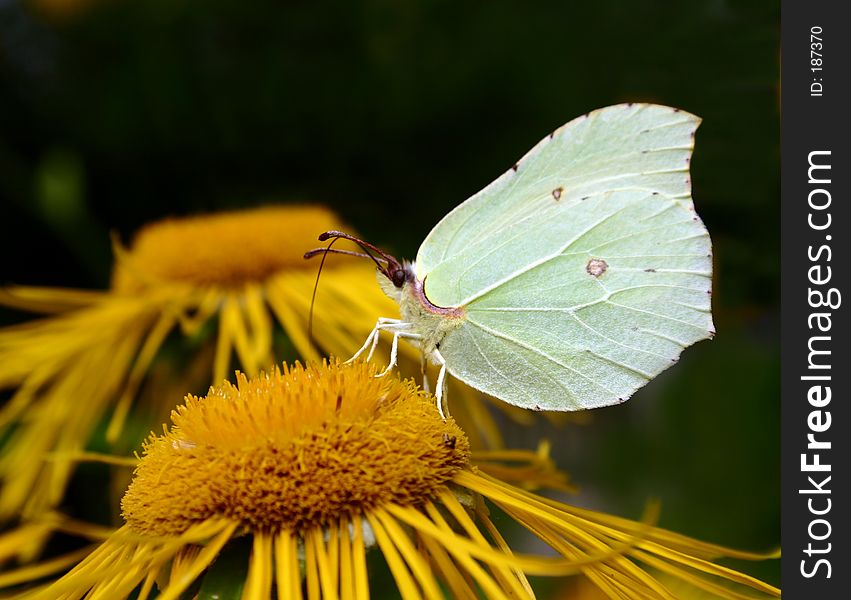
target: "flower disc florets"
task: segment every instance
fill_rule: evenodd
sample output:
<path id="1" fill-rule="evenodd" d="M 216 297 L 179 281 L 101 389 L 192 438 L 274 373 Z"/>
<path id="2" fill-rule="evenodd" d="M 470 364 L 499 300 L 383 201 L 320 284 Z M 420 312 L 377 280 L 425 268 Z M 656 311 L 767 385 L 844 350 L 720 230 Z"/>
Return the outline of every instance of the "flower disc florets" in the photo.
<path id="1" fill-rule="evenodd" d="M 121 507 L 128 525 L 139 533 L 155 535 L 179 534 L 197 522 L 218 516 L 239 521 L 253 531 L 303 530 L 315 526 L 322 526 L 384 504 L 417 505 L 429 499 L 469 461 L 469 442 L 453 420 L 442 421 L 432 397 L 417 389 L 413 382 L 390 377 L 375 377 L 374 367 L 361 363 L 286 367 L 250 380 L 239 374 L 236 386 L 229 383 L 211 389 L 206 397 L 187 396 L 185 404 L 172 412 L 172 429 L 149 439 Z"/>

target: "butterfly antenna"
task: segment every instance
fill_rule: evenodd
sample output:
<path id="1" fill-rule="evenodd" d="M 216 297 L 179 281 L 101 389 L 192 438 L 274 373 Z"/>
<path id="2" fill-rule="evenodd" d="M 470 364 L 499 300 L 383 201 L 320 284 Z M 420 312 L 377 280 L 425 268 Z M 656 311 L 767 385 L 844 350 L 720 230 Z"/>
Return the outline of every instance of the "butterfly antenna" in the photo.
<path id="1" fill-rule="evenodd" d="M 309 259 L 319 254 L 323 255 L 320 263 L 311 297 L 308 324 L 308 338 L 312 344 L 316 345 L 313 335 L 312 327 L 315 301 L 318 289 L 318 285 L 323 267 L 328 254 L 338 254 L 371 259 L 386 276 L 389 264 L 398 264 L 395 258 L 385 253 L 375 246 L 356 237 L 339 231 L 332 230 L 323 233 L 319 237 L 320 241 L 332 240 L 326 247 L 313 249 L 304 254 L 304 259 Z M 340 239 L 347 239 L 359 245 L 365 251 L 362 253 L 332 248 L 333 244 Z M 379 257 L 374 256 L 371 251 L 378 253 Z"/>
<path id="2" fill-rule="evenodd" d="M 359 246 L 375 263 L 378 268 L 387 278 L 392 280 L 392 276 L 391 271 L 397 269 L 401 266 L 398 260 L 374 245 L 350 234 L 336 230 L 330 230 L 323 233 L 319 236 L 319 241 L 325 241 L 332 238 L 337 239 L 345 239 L 351 241 Z M 380 264 L 380 260 L 386 261 L 385 265 Z M 373 252 L 379 255 L 380 259 L 373 255 Z"/>
<path id="3" fill-rule="evenodd" d="M 313 289 L 310 303 L 308 325 L 308 339 L 313 346 L 317 345 L 313 335 L 312 327 L 315 301 L 318 289 L 318 285 L 323 267 L 328 254 L 332 251 L 332 245 L 340 238 L 335 238 L 324 248 L 312 250 L 304 254 L 304 258 L 307 259 L 321 252 L 323 254 L 316 277 Z"/>
<path id="4" fill-rule="evenodd" d="M 316 248 L 306 252 L 305 251 L 304 258 L 309 259 L 319 254 L 328 252 L 329 253 L 372 259 L 373 257 L 365 253 L 326 247 Z"/>

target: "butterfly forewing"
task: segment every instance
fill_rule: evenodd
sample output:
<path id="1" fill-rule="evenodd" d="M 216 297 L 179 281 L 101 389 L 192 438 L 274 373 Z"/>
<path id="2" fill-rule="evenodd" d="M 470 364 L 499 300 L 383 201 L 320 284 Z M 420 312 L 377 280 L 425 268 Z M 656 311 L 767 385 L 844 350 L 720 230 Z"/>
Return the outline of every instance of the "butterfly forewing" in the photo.
<path id="1" fill-rule="evenodd" d="M 668 107 L 644 104 L 624 104 L 597 110 L 570 122 L 540 142 L 516 164 L 495 181 L 452 211 L 437 224 L 420 247 L 417 258 L 417 274 L 421 280 L 442 263 L 462 252 L 472 244 L 493 238 L 495 244 L 506 228 L 532 213 L 545 209 L 550 201 L 557 203 L 565 218 L 570 218 L 569 208 L 574 200 L 597 193 L 618 189 L 638 187 L 660 192 L 691 206 L 688 169 L 694 134 L 700 120 L 691 114 Z"/>

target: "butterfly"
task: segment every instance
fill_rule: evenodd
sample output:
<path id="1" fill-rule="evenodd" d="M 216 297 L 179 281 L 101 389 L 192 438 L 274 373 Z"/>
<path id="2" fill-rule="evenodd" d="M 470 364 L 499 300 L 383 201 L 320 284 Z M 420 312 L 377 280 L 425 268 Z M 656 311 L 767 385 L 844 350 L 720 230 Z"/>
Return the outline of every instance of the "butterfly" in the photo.
<path id="1" fill-rule="evenodd" d="M 692 203 L 689 170 L 695 132 L 701 119 L 679 109 L 659 105 L 632 103 L 606 107 L 583 115 L 548 135 L 495 181 L 448 213 L 425 238 L 414 262 L 402 262 L 373 245 L 341 231 L 324 232 L 319 240 L 350 239 L 377 263 L 379 282 L 386 293 L 399 303 L 401 319 L 381 318 L 355 357 L 374 350 L 381 330 L 392 333 L 390 369 L 395 365 L 400 337 L 414 342 L 427 360 L 440 366 L 436 392 L 441 410 L 447 372 L 466 384 L 510 404 L 534 410 L 572 411 L 618 404 L 675 362 L 685 347 L 715 334 L 711 313 L 711 240 Z"/>

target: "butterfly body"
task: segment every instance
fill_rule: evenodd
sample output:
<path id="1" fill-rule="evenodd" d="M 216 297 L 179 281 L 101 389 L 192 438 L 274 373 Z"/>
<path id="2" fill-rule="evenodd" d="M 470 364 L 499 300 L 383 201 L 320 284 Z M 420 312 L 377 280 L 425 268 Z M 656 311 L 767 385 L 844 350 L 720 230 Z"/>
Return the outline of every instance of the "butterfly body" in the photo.
<path id="1" fill-rule="evenodd" d="M 466 318 L 464 307 L 439 307 L 430 302 L 424 292 L 423 280 L 417 279 L 414 264 L 406 263 L 401 266 L 405 271 L 404 283 L 398 288 L 386 277 L 379 272 L 378 277 L 379 283 L 384 291 L 399 304 L 401 321 L 410 324 L 420 337 L 416 341 L 422 352 L 435 363 L 434 353 L 439 350 L 440 343 L 449 333 L 463 325 Z"/>

